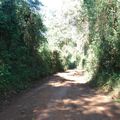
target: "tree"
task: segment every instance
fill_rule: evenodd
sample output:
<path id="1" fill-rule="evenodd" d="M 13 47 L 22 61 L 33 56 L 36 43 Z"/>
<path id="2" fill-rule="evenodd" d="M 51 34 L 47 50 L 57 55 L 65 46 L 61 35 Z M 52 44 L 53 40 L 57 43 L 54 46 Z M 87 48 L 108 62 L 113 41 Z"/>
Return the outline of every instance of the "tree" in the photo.
<path id="1" fill-rule="evenodd" d="M 61 9 L 55 10 L 57 11 L 51 10 L 52 11 L 45 9 L 45 24 L 48 30 L 47 33 L 48 42 L 52 49 L 57 49 L 62 55 L 65 61 L 66 66 L 70 66 L 66 64 L 74 64 L 74 66 L 78 65 L 79 64 L 80 58 L 80 54 L 83 54 L 84 44 L 86 40 L 87 36 L 88 35 L 84 35 L 87 33 L 88 26 L 87 28 L 87 22 L 83 20 L 84 16 L 82 6 L 82 0 L 74 0 L 76 1 L 70 0 L 68 0 L 63 2 Z M 83 27 L 87 29 L 82 29 Z M 82 58 L 81 56 L 81 60 L 82 62 Z M 77 61 L 78 63 L 76 63 Z M 85 23 L 86 22 L 86 25 Z"/>
<path id="2" fill-rule="evenodd" d="M 44 36 L 45 28 L 42 22 L 41 16 L 36 8 L 39 5 L 37 1 L 34 3 L 30 3 L 30 1 L 20 0 L 1 0 L 0 3 L 0 95 L 4 95 L 9 92 L 10 94 L 13 90 L 18 91 L 25 88 L 33 78 L 36 78 L 43 74 L 40 70 L 41 68 L 40 66 L 43 61 L 41 56 L 39 54 L 39 49 L 42 44 L 46 42 L 46 38 Z M 32 7 L 30 5 L 34 4 Z M 38 70 L 39 72 L 36 71 Z"/>
<path id="3" fill-rule="evenodd" d="M 93 79 L 92 77 L 93 81 L 91 82 L 97 85 L 103 85 L 107 84 L 113 87 L 114 85 L 116 86 L 119 82 L 118 75 L 119 77 L 120 63 L 119 65 L 120 55 L 120 49 L 119 44 L 120 46 L 119 34 L 120 24 L 119 19 L 120 5 L 118 0 L 84 0 L 84 4 L 87 10 L 88 19 L 89 23 L 89 44 L 87 45 L 88 49 L 87 54 L 87 65 L 89 69 L 87 70 L 94 72 L 92 73 Z"/>

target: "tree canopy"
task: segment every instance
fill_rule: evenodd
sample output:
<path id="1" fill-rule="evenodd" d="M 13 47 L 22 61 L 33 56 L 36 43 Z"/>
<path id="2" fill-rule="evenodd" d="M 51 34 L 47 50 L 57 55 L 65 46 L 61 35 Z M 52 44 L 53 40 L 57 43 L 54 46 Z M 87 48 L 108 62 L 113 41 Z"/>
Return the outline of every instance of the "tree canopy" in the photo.
<path id="1" fill-rule="evenodd" d="M 32 1 L 34 0 L 1 0 L 0 3 L 0 95 L 3 96 L 7 96 L 7 94 L 11 94 L 15 92 L 19 92 L 19 91 L 24 89 L 29 86 L 31 82 L 36 80 L 62 69 L 62 67 L 61 63 L 59 59 L 59 53 L 56 52 L 54 53 L 47 49 L 47 40 L 45 36 L 46 28 L 43 24 L 42 16 L 40 13 L 40 6 L 42 5 L 38 0 Z M 58 66 L 55 65 L 58 64 Z"/>
<path id="2" fill-rule="evenodd" d="M 38 0 L 0 0 L 0 95 L 6 96 L 15 92 L 18 92 L 26 88 L 35 80 L 39 79 L 43 77 L 65 69 L 74 68 L 85 69 L 89 74 L 90 82 L 92 86 L 108 86 L 109 90 L 116 88 L 119 89 L 120 83 L 120 23 L 120 0 L 66 0 L 61 3 L 62 6 L 57 9 L 46 9 L 44 5 Z"/>

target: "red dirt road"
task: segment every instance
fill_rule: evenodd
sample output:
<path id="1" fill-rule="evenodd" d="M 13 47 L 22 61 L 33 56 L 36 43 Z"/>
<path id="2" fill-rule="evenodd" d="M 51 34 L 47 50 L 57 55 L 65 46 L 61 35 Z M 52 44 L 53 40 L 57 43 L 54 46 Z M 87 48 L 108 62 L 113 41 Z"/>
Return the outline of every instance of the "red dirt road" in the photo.
<path id="1" fill-rule="evenodd" d="M 59 73 L 53 76 L 49 77 L 49 81 L 43 85 L 35 88 L 27 92 L 0 113 L 0 120 L 120 120 L 120 104 L 112 102 L 111 98 L 110 97 L 98 92 L 93 89 L 89 88 L 90 87 L 86 84 L 86 80 L 85 77 L 81 75 L 81 76 L 76 74 L 76 71 L 72 70 L 73 71 L 68 71 L 64 73 Z"/>

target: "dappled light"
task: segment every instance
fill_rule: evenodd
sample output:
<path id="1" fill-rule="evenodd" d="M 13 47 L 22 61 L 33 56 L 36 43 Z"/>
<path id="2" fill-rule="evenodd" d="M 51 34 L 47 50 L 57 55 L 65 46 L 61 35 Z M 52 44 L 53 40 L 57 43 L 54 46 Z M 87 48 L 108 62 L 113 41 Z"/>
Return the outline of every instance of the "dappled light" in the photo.
<path id="1" fill-rule="evenodd" d="M 50 82 L 48 85 L 55 87 L 66 86 L 70 87 L 68 86 L 70 86 L 69 82 L 70 83 L 69 81 L 64 82 L 66 81 L 62 82 Z"/>
<path id="2" fill-rule="evenodd" d="M 63 78 L 67 80 L 70 80 L 70 82 L 77 83 L 87 83 L 88 82 L 86 76 L 85 77 L 84 72 L 86 71 L 82 70 L 81 71 L 76 69 L 77 70 L 69 70 L 64 73 L 60 73 L 56 74 L 58 76 Z"/>
<path id="3" fill-rule="evenodd" d="M 84 84 L 83 81 L 83 76 L 79 75 L 74 75 L 75 72 L 76 74 L 76 70 L 69 70 L 64 73 L 58 73 L 53 76 L 49 77 L 49 81 L 42 86 L 40 87 L 35 88 L 27 93 L 15 102 L 15 104 L 9 107 L 6 111 L 1 113 L 0 116 L 1 120 L 8 120 L 5 118 L 14 118 L 20 120 L 71 120 L 99 120 L 118 120 L 120 117 L 120 106 L 118 103 L 114 103 L 111 98 L 111 97 L 107 95 L 90 88 L 86 82 L 85 84 L 86 79 L 84 79 Z M 73 79 L 68 79 L 71 75 Z M 82 71 L 77 70 L 77 72 L 81 73 Z M 79 78 L 78 82 L 77 83 L 78 76 Z"/>
<path id="4" fill-rule="evenodd" d="M 77 84 L 75 77 L 77 76 L 74 76 L 74 79 L 70 80 L 69 79 L 65 79 L 65 77 L 71 75 L 75 72 L 76 72 L 75 70 L 71 70 L 71 71 L 65 73 L 61 73 L 57 74 L 57 78 L 55 75 L 55 81 L 51 81 L 47 84 L 53 91 L 57 91 L 57 94 L 54 94 L 53 98 L 51 99 L 47 107 L 43 109 L 39 108 L 39 107 L 34 109 L 33 111 L 35 116 L 35 120 L 44 120 L 48 119 L 53 120 L 57 119 L 58 120 L 63 120 L 67 119 L 67 120 L 71 119 L 74 120 L 72 119 L 80 120 L 78 119 L 87 120 L 91 120 L 95 119 L 102 120 L 102 119 L 107 120 L 118 120 L 118 117 L 116 116 L 119 116 L 120 108 L 119 104 L 113 104 L 112 99 L 101 93 L 98 94 L 95 90 L 90 89 L 86 84 L 80 83 L 80 80 Z M 62 77 L 58 77 L 58 75 L 63 75 Z M 67 88 L 67 93 L 63 93 L 66 91 Z M 79 76 L 79 79 L 81 79 L 81 76 Z M 67 94 L 66 95 L 66 96 L 63 95 Z"/>
<path id="5" fill-rule="evenodd" d="M 50 85 L 54 87 L 66 86 L 71 87 L 72 84 L 70 83 L 77 83 L 75 84 L 80 83 L 81 84 L 89 82 L 88 81 L 88 80 L 86 76 L 85 77 L 84 72 L 86 71 L 82 70 L 72 69 L 74 70 L 67 70 L 66 72 L 62 73 L 63 72 L 55 74 L 54 76 L 58 77 L 59 78 L 60 77 L 64 79 L 61 81 L 57 80 L 59 81 L 53 81 L 49 82 L 48 86 L 49 85 Z"/>
<path id="6" fill-rule="evenodd" d="M 120 0 L 0 0 L 0 120 L 120 120 Z"/>

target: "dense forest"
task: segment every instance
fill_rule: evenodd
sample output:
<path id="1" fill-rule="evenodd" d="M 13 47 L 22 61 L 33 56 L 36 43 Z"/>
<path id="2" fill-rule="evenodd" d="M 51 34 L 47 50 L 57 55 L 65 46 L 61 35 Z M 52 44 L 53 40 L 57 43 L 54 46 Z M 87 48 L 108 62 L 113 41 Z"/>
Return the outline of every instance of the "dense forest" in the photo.
<path id="1" fill-rule="evenodd" d="M 39 80 L 44 77 L 52 74 L 57 72 L 72 68 L 84 69 L 87 71 L 90 81 L 90 85 L 97 87 L 105 87 L 108 91 L 115 90 L 120 91 L 120 51 L 120 0 L 68 0 L 64 1 L 63 6 L 61 11 L 52 11 L 48 15 L 49 11 L 40 9 L 44 6 L 39 0 L 0 0 L 0 97 L 4 98 L 12 94 L 17 93 L 25 89 L 31 85 L 34 81 Z"/>
<path id="2" fill-rule="evenodd" d="M 0 97 L 6 97 L 11 94 L 13 94 L 22 90 L 30 86 L 31 83 L 45 76 L 47 76 L 58 71 L 59 71 L 63 70 L 59 54 L 57 51 L 50 51 L 47 46 L 47 40 L 45 36 L 45 33 L 46 29 L 42 22 L 42 17 L 39 12 L 40 8 L 42 4 L 38 1 L 37 0 L 33 2 L 32 0 L 24 1 L 26 0 L 0 0 Z"/>
<path id="3" fill-rule="evenodd" d="M 58 47 L 56 48 L 61 54 L 64 60 L 64 67 L 71 68 L 77 67 L 79 69 L 85 69 L 88 73 L 88 77 L 90 80 L 90 85 L 96 87 L 102 87 L 109 92 L 113 90 L 118 91 L 120 91 L 120 72 L 119 74 L 120 66 L 120 27 L 120 1 L 118 0 L 65 0 L 67 1 L 63 1 L 63 4 L 61 9 L 57 11 L 52 10 L 52 15 L 46 15 L 46 19 L 44 19 L 48 22 L 45 22 L 46 26 L 47 26 L 48 32 L 47 38 L 50 42 L 49 46 L 54 46 Z M 51 39 L 53 40 L 51 44 Z"/>
<path id="4" fill-rule="evenodd" d="M 92 71 L 92 75 L 91 80 L 92 78 L 91 85 L 94 86 L 104 86 L 110 91 L 115 90 L 120 91 L 120 46 L 120 1 L 118 0 L 84 0 L 84 4 L 86 9 L 87 16 L 89 24 L 89 32 L 87 45 L 86 60 L 86 65 L 89 71 Z"/>

